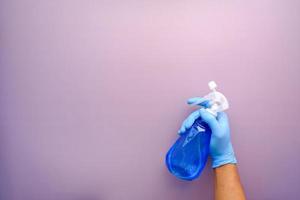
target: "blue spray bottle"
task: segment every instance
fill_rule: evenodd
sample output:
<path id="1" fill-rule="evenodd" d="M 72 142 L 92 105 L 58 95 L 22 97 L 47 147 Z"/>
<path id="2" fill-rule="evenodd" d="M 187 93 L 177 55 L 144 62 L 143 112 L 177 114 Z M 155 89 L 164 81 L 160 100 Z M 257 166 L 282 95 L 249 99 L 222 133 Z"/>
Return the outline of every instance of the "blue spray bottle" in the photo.
<path id="1" fill-rule="evenodd" d="M 180 136 L 167 153 L 166 158 L 166 164 L 168 169 L 172 174 L 178 178 L 191 181 L 200 176 L 201 173 L 204 168 L 208 158 L 211 134 L 211 130 L 209 126 L 199 118 L 194 123 L 191 128 L 182 134 Z M 215 90 L 217 86 L 214 81 L 210 81 L 208 85 L 211 90 L 211 92 L 207 95 L 200 101 L 194 103 L 191 105 L 198 105 L 204 101 L 210 101 L 210 107 L 205 109 L 210 113 L 215 116 L 217 116 L 217 113 L 225 110 L 229 108 L 228 102 L 225 96 L 221 93 Z"/>

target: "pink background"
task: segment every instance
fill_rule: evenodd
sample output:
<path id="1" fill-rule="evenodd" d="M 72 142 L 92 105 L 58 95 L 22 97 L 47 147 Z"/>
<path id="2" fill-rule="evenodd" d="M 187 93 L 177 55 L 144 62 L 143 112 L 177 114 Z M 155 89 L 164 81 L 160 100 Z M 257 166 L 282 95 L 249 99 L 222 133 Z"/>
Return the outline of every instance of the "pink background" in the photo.
<path id="1" fill-rule="evenodd" d="M 197 95 L 208 93 L 207 82 L 214 79 L 219 85 L 219 89 L 229 98 L 231 107 L 228 112 L 231 122 L 233 142 L 239 163 L 240 174 L 248 197 L 252 200 L 266 200 L 299 199 L 300 191 L 299 167 L 300 163 L 300 123 L 299 119 L 300 103 L 300 68 L 300 2 L 295 0 L 275 1 L 260 0 L 256 1 L 184 1 L 174 0 L 146 1 L 40 0 L 0 0 L 0 200 L 123 200 L 212 199 L 213 187 L 213 175 L 209 165 L 199 180 L 192 182 L 182 182 L 170 175 L 164 164 L 165 153 L 176 138 L 176 133 L 182 121 L 192 110 L 184 103 L 187 98 Z"/>

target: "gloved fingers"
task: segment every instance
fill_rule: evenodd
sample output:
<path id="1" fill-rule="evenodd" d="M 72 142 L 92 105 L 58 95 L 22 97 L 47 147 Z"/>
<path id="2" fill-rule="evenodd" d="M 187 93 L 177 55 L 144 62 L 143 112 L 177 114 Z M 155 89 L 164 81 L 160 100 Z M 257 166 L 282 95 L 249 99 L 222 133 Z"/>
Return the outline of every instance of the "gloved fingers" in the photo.
<path id="1" fill-rule="evenodd" d="M 224 112 L 219 112 L 217 116 L 217 120 L 218 120 L 220 126 L 224 129 L 229 129 L 229 125 L 228 118 L 227 114 Z"/>
<path id="2" fill-rule="evenodd" d="M 206 108 L 212 107 L 211 106 L 211 102 L 208 100 L 204 98 L 200 97 L 195 97 L 188 99 L 187 102 L 189 105 L 197 103 L 195 104 Z"/>
<path id="3" fill-rule="evenodd" d="M 214 116 L 210 113 L 204 109 L 200 109 L 199 111 L 201 119 L 208 124 L 212 131 L 212 134 L 216 134 L 218 133 L 220 128 L 219 123 L 216 118 L 215 116 Z"/>
<path id="4" fill-rule="evenodd" d="M 199 110 L 197 110 L 195 111 L 189 115 L 189 116 L 186 121 L 185 126 L 186 129 L 192 128 L 190 127 L 194 124 L 195 120 L 196 120 L 200 117 L 200 113 Z"/>
<path id="5" fill-rule="evenodd" d="M 200 113 L 199 110 L 196 110 L 187 117 L 182 124 L 182 125 L 179 131 L 177 132 L 180 134 L 184 133 L 187 130 L 194 124 L 195 120 L 196 120 L 200 117 Z"/>
<path id="6" fill-rule="evenodd" d="M 185 126 L 186 120 L 184 120 L 178 132 L 179 136 L 180 135 L 185 132 Z"/>

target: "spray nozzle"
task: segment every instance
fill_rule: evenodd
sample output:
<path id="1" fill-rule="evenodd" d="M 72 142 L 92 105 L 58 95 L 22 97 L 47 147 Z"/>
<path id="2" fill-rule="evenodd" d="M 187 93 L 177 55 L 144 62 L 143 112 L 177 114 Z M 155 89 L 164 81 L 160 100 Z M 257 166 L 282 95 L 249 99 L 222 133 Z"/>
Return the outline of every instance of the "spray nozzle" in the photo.
<path id="1" fill-rule="evenodd" d="M 192 104 L 193 105 L 198 105 L 203 102 L 205 101 L 209 101 L 211 106 L 208 108 L 206 108 L 206 110 L 215 116 L 217 116 L 217 113 L 225 110 L 229 108 L 229 104 L 225 96 L 221 93 L 216 90 L 217 86 L 217 85 L 214 81 L 210 81 L 208 84 L 209 88 L 210 88 L 211 92 L 205 96 L 204 97 L 203 99 Z"/>
<path id="2" fill-rule="evenodd" d="M 214 81 L 210 81 L 208 84 L 210 90 L 215 91 L 216 91 L 217 85 Z"/>

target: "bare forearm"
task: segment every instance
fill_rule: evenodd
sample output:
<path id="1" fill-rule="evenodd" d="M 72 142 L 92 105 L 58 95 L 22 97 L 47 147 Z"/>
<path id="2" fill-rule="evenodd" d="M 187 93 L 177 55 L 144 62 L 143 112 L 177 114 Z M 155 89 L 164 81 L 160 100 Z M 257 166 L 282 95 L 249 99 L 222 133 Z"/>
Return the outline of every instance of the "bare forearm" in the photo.
<path id="1" fill-rule="evenodd" d="M 234 164 L 228 164 L 221 166 L 214 169 L 215 177 L 215 200 L 246 200 L 246 199 L 240 180 L 236 165 Z"/>

